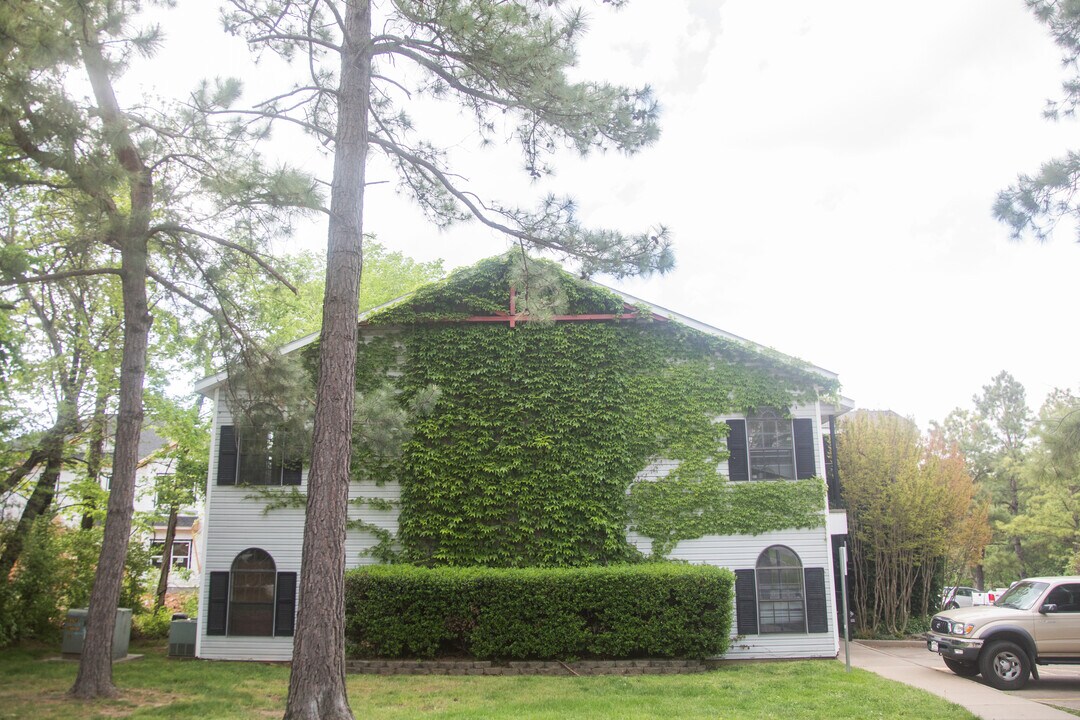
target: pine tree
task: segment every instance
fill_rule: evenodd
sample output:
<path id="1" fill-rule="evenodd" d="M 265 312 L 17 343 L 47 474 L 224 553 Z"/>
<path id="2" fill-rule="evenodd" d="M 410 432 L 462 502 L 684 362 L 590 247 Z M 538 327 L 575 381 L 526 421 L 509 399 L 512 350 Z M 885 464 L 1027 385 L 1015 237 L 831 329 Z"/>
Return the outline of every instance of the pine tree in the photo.
<path id="1" fill-rule="evenodd" d="M 351 718 L 344 683 L 344 548 L 352 429 L 357 333 L 356 311 L 362 265 L 365 170 L 369 149 L 385 154 L 398 172 L 401 185 L 433 222 L 443 227 L 472 217 L 528 248 L 547 250 L 579 260 L 584 273 L 644 274 L 672 267 L 669 239 L 663 227 L 635 235 L 583 228 L 569 198 L 546 197 L 534 210 L 481 201 L 448 169 L 445 153 L 415 132 L 413 122 L 399 105 L 417 97 L 444 98 L 469 111 L 483 140 L 494 139 L 507 122 L 516 123 L 508 133 L 520 143 L 527 171 L 535 177 L 550 170 L 545 158 L 564 145 L 583 153 L 610 147 L 631 154 L 658 138 L 657 107 L 648 88 L 633 89 L 596 82 L 572 82 L 566 77 L 585 26 L 581 11 L 557 0 L 436 0 L 397 0 L 377 8 L 368 0 L 231 0 L 226 26 L 260 49 L 268 48 L 288 58 L 299 55 L 311 71 L 307 81 L 250 110 L 233 110 L 254 121 L 292 122 L 310 132 L 334 154 L 319 375 L 297 621 L 286 718 Z"/>
<path id="2" fill-rule="evenodd" d="M 1010 227 L 1013 239 L 1018 240 L 1028 234 L 1039 241 L 1047 240 L 1061 219 L 1080 220 L 1080 203 L 1077 196 L 1077 188 L 1080 181 L 1080 153 L 1074 150 L 1045 162 L 1035 174 L 1020 174 L 1016 183 L 999 193 L 993 207 L 993 213 L 997 219 Z M 1025 0 L 1026 4 L 1040 22 L 1045 24 L 1054 40 L 1063 52 L 1062 66 L 1075 70 L 1080 66 L 1080 9 L 1076 2 L 1056 0 Z M 1065 118 L 1073 118 L 1080 104 L 1080 75 L 1075 74 L 1063 81 L 1064 96 L 1059 100 L 1048 101 L 1044 112 L 1045 118 L 1056 121 Z M 1080 238 L 1080 224 L 1076 224 L 1076 231 Z"/>

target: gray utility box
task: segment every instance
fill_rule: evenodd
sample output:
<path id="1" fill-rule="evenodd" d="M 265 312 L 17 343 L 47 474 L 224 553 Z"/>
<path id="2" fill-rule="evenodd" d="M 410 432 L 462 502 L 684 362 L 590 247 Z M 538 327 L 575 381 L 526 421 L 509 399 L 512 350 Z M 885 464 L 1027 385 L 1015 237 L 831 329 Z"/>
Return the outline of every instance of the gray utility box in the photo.
<path id="1" fill-rule="evenodd" d="M 197 620 L 185 618 L 179 619 L 173 619 L 170 626 L 168 652 L 169 657 L 195 658 L 195 646 L 197 634 Z"/>
<path id="2" fill-rule="evenodd" d="M 87 608 L 76 608 L 68 611 L 63 631 L 62 646 L 62 654 L 67 657 L 76 657 L 81 656 L 86 633 Z M 112 645 L 112 660 L 127 657 L 130 638 L 132 617 L 132 609 L 118 607 Z"/>

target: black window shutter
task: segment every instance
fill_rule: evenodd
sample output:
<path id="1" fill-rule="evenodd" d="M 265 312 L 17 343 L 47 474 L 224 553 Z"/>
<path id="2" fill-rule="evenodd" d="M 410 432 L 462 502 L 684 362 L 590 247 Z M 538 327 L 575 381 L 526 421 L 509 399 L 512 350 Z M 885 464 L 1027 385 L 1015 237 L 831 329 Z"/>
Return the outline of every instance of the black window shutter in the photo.
<path id="1" fill-rule="evenodd" d="M 736 613 L 737 619 L 737 631 L 739 635 L 758 635 L 758 627 L 755 570 L 751 569 L 735 570 Z"/>
<path id="2" fill-rule="evenodd" d="M 236 485 L 238 449 L 235 426 L 221 426 L 218 451 L 217 484 L 222 485 Z"/>
<path id="3" fill-rule="evenodd" d="M 793 419 L 794 447 L 797 479 L 806 479 L 814 477 L 816 473 L 815 461 L 816 449 L 816 444 L 814 440 L 813 421 L 809 419 Z"/>
<path id="4" fill-rule="evenodd" d="M 823 633 L 828 631 L 826 593 L 824 569 L 819 567 L 804 568 L 804 575 L 806 602 L 807 633 Z"/>
<path id="5" fill-rule="evenodd" d="M 737 420 L 733 419 L 725 422 L 731 428 L 727 440 L 729 453 L 728 464 L 728 472 L 730 480 L 737 481 L 749 480 L 749 471 L 747 451 L 747 437 L 745 420 Z"/>
<path id="6" fill-rule="evenodd" d="M 277 576 L 276 589 L 276 599 L 274 635 L 280 637 L 293 636 L 296 602 L 296 594 L 297 572 L 279 572 Z"/>
<path id="7" fill-rule="evenodd" d="M 225 635 L 227 628 L 228 605 L 230 572 L 211 572 L 209 582 L 209 592 L 206 631 L 206 635 Z"/>

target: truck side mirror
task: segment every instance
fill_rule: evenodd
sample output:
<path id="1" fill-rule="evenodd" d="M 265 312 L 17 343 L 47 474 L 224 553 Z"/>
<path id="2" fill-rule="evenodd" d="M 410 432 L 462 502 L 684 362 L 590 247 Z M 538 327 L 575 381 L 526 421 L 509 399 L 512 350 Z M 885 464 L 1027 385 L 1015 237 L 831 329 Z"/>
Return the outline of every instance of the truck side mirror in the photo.
<path id="1" fill-rule="evenodd" d="M 1058 605 L 1054 603 L 1045 603 L 1040 607 L 1039 611 L 1041 614 L 1056 613 L 1058 609 Z"/>

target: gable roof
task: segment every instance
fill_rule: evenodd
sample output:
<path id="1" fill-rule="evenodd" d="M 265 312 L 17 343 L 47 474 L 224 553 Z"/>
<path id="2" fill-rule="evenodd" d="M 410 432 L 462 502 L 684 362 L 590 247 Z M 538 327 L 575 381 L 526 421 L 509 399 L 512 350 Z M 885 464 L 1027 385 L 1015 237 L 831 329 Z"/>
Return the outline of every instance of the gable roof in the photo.
<path id="1" fill-rule="evenodd" d="M 737 345 L 742 349 L 820 377 L 828 384 L 838 384 L 838 375 L 834 372 L 772 349 L 627 293 L 592 280 L 574 277 L 552 261 L 530 259 L 530 263 L 539 263 L 558 270 L 561 282 L 573 282 L 580 289 L 590 289 L 601 295 L 621 300 L 624 306 L 646 309 L 654 318 L 669 320 L 708 336 Z M 439 290 L 471 282 L 484 266 L 492 266 L 501 263 L 508 265 L 509 253 L 480 261 L 473 265 L 455 270 L 447 278 L 424 286 L 412 292 L 359 314 L 358 322 L 365 325 L 374 320 L 393 326 L 394 309 L 404 318 L 409 314 L 401 312 L 410 301 L 417 305 L 432 300 Z M 228 379 L 228 373 L 224 370 L 197 382 L 194 387 L 195 391 L 208 396 Z M 277 350 L 282 354 L 289 354 L 317 342 L 320 334 L 316 332 L 286 344 Z M 834 408 L 835 413 L 843 413 L 855 406 L 850 399 L 840 397 Z M 446 321 L 466 321 L 474 310 L 461 313 L 444 313 Z M 424 322 L 430 320 L 417 312 L 414 321 Z M 471 297 L 462 300 L 463 308 L 470 305 L 466 300 L 477 300 Z M 508 296 L 508 305 L 513 302 Z"/>

